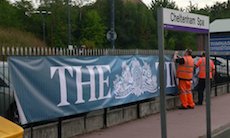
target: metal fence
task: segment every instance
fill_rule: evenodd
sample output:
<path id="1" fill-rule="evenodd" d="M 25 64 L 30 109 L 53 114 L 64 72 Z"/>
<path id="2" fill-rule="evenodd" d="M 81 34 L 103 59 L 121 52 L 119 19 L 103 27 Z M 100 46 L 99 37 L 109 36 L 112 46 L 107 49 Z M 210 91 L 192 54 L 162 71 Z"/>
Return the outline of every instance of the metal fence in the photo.
<path id="1" fill-rule="evenodd" d="M 10 119 L 11 120 L 17 122 L 17 110 L 16 105 L 14 99 L 14 95 L 13 91 L 10 86 L 11 85 L 9 77 L 7 59 L 7 57 L 12 56 L 100 56 L 109 55 L 113 56 L 126 55 L 158 55 L 158 50 L 151 50 L 129 49 L 125 50 L 117 49 L 75 49 L 55 48 L 33 47 L 23 47 L 19 48 L 15 47 L 2 47 L 0 50 L 0 106 L 0 115 Z M 214 83 L 213 87 L 215 87 L 215 95 L 217 95 L 217 85 L 220 83 L 226 83 L 229 85 L 230 80 L 229 73 L 229 68 L 230 52 L 211 52 L 211 56 L 214 61 L 216 69 L 216 74 Z M 31 127 L 42 124 L 47 123 L 47 122 L 41 122 L 33 124 L 29 124 L 23 127 Z M 195 51 L 193 53 L 194 57 L 200 56 L 201 52 Z M 165 51 L 165 54 L 169 55 L 173 55 L 174 51 Z M 55 121 L 59 121 L 62 119 L 49 120 L 49 122 Z M 178 53 L 182 54 L 182 50 Z M 72 116 L 67 118 L 74 117 Z"/>

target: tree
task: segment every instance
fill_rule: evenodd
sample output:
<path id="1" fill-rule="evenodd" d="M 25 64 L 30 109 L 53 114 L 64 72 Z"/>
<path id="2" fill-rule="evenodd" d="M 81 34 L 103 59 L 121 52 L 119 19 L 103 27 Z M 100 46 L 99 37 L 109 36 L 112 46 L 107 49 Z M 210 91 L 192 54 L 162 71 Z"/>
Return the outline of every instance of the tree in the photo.
<path id="1" fill-rule="evenodd" d="M 67 9 L 67 5 L 65 1 L 66 0 L 53 0 L 55 1 L 50 4 L 50 7 L 47 7 L 47 10 L 51 11 L 52 13 L 49 19 L 47 24 L 49 24 L 48 29 L 48 30 L 52 31 L 50 33 L 50 43 L 56 47 L 67 47 L 68 43 L 68 32 L 67 28 L 68 26 Z M 72 12 L 72 5 L 71 8 L 71 14 Z"/>
<path id="2" fill-rule="evenodd" d="M 17 9 L 6 0 L 1 0 L 0 3 L 0 26 L 9 27 L 20 27 L 18 28 L 22 27 L 22 24 L 20 22 L 16 22 L 19 20 L 18 17 Z"/>
<path id="3" fill-rule="evenodd" d="M 17 10 L 17 19 L 18 17 L 17 22 L 23 25 L 20 26 L 22 27 L 20 28 L 27 31 L 31 31 L 30 30 L 32 27 L 31 21 L 32 23 L 32 21 L 30 17 L 28 16 L 31 16 L 30 12 L 34 10 L 33 6 L 32 6 L 31 2 L 24 0 L 20 0 L 22 1 L 17 1 L 14 5 L 14 6 Z"/>
<path id="4" fill-rule="evenodd" d="M 44 19 L 46 26 L 46 41 L 48 46 L 62 47 L 66 47 L 68 42 L 67 2 L 67 0 L 41 0 L 41 5 L 37 8 L 35 10 L 31 3 L 26 0 L 21 0 L 13 4 L 10 3 L 6 0 L 0 0 L 0 27 L 7 27 L 30 32 L 34 34 L 42 40 L 42 22 L 43 22 L 41 14 L 31 14 L 31 16 L 26 16 L 24 12 L 39 10 L 51 11 L 53 13 L 49 15 L 44 15 Z M 133 49 L 137 48 L 140 49 L 157 49 L 157 7 L 164 7 L 178 10 L 177 6 L 173 0 L 153 0 L 150 9 L 141 3 L 134 3 L 131 1 L 119 0 L 115 0 L 115 30 L 118 36 L 116 42 L 116 48 Z M 108 0 L 97 0 L 94 4 L 94 0 L 73 0 L 70 6 L 71 18 L 71 24 L 72 44 L 79 46 L 83 44 L 93 48 L 110 48 L 110 42 L 106 40 L 106 33 L 110 28 L 110 4 Z M 212 7 L 206 6 L 205 8 L 199 9 L 196 4 L 190 2 L 190 5 L 185 9 L 179 9 L 179 10 L 206 15 L 210 16 L 210 20 L 212 21 L 218 18 L 230 18 L 230 0 L 226 2 L 216 2 Z M 181 32 L 165 31 L 165 41 L 166 49 L 181 49 L 188 48 L 196 49 L 195 45 L 196 35 L 192 33 Z"/>
<path id="5" fill-rule="evenodd" d="M 169 8 L 170 9 L 174 9 L 178 10 L 178 8 L 174 1 L 165 0 L 161 1 L 163 0 L 152 0 L 151 7 L 151 9 L 155 18 L 156 21 L 157 19 L 157 9 L 160 7 Z"/>
<path id="6" fill-rule="evenodd" d="M 83 22 L 81 30 L 82 35 L 81 36 L 81 40 L 80 40 L 82 45 L 85 45 L 90 48 L 103 48 L 103 46 L 105 39 L 105 33 L 106 28 L 102 21 L 102 19 L 98 13 L 97 10 L 90 10 L 85 14 L 85 18 L 83 18 Z"/>

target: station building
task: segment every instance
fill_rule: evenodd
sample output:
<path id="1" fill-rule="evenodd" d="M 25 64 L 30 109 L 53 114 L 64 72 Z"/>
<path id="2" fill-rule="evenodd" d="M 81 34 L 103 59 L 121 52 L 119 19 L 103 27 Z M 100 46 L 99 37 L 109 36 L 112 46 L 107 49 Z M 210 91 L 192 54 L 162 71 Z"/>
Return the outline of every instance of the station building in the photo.
<path id="1" fill-rule="evenodd" d="M 210 25 L 210 51 L 220 52 L 224 52 L 229 51 L 230 53 L 230 18 L 226 19 L 217 19 L 213 21 Z M 198 50 L 204 50 L 204 48 L 207 42 L 207 36 L 202 34 L 198 34 L 197 37 L 197 42 Z"/>

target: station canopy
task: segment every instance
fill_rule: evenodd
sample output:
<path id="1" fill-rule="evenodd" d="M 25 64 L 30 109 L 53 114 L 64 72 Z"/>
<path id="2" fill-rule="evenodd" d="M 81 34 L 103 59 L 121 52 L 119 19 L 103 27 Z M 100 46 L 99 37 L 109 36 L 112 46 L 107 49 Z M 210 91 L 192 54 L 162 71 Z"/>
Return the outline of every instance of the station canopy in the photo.
<path id="1" fill-rule="evenodd" d="M 226 19 L 218 19 L 213 21 L 210 25 L 210 33 L 217 33 L 226 32 L 230 32 L 230 18 Z"/>

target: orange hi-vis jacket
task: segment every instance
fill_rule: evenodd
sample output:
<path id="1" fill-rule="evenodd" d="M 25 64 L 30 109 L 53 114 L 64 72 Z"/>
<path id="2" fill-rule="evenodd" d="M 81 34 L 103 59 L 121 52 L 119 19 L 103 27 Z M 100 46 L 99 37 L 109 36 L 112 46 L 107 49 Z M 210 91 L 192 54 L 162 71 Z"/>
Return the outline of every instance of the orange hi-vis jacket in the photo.
<path id="1" fill-rule="evenodd" d="M 183 57 L 184 61 L 184 64 L 179 64 L 177 70 L 177 75 L 176 73 L 177 78 L 182 79 L 188 80 L 192 80 L 193 76 L 194 65 L 194 61 L 192 57 L 190 56 L 185 56 Z"/>
<path id="2" fill-rule="evenodd" d="M 199 66 L 199 72 L 198 77 L 203 79 L 206 78 L 206 68 L 205 70 L 206 61 L 205 57 L 203 57 L 199 59 L 196 65 L 198 68 Z M 213 71 L 215 70 L 215 66 L 212 60 L 210 60 L 210 79 L 212 79 L 213 75 Z"/>

